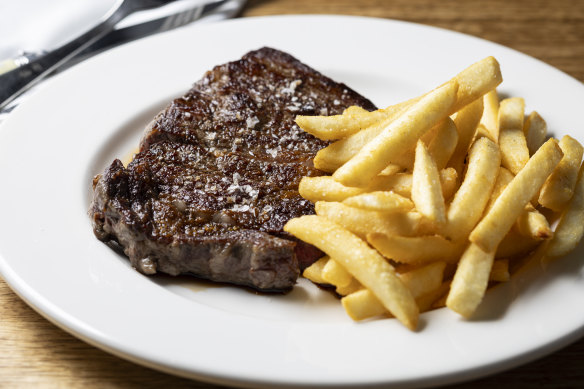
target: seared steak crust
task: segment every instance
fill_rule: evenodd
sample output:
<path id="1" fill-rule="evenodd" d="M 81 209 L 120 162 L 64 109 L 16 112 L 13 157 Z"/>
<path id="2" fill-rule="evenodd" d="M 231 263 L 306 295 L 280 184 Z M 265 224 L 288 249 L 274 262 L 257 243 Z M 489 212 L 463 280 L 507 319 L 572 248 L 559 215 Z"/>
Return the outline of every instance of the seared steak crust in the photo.
<path id="1" fill-rule="evenodd" d="M 295 115 L 338 114 L 352 104 L 371 110 L 375 108 L 371 102 L 342 84 L 335 82 L 280 51 L 264 48 L 247 54 L 240 60 L 214 67 L 188 93 L 172 102 L 146 129 L 139 152 L 126 169 L 117 159 L 94 182 L 94 197 L 90 211 L 96 236 L 103 241 L 117 241 L 135 268 L 147 275 L 159 271 L 174 275 L 188 273 L 212 280 L 249 286 L 261 290 L 285 290 L 293 286 L 301 268 L 314 261 L 319 254 L 318 250 L 295 240 L 281 230 L 289 218 L 315 213 L 312 204 L 299 196 L 297 189 L 301 177 L 324 174 L 312 166 L 312 158 L 326 143 L 300 130 L 294 122 Z"/>

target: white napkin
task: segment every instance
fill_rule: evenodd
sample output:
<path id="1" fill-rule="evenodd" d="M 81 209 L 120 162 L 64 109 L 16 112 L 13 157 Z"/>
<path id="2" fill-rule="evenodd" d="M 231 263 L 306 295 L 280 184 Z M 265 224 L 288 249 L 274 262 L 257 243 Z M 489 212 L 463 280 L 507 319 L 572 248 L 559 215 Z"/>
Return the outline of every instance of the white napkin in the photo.
<path id="1" fill-rule="evenodd" d="M 121 1 L 118 0 L 0 0 L 0 60 L 18 56 L 23 51 L 35 52 L 52 49 L 83 33 L 96 25 Z M 124 27 L 172 14 L 199 4 L 207 3 L 211 0 L 180 0 L 156 9 L 133 14 L 121 22 L 118 28 Z"/>

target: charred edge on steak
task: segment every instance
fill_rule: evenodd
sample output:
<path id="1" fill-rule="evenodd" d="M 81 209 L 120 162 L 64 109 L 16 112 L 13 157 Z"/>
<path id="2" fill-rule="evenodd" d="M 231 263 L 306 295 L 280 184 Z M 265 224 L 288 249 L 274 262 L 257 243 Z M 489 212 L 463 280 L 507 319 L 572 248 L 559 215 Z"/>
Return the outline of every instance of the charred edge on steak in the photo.
<path id="1" fill-rule="evenodd" d="M 218 66 L 210 71 L 183 96 L 175 100 L 148 125 L 142 140 L 140 152 L 126 169 L 118 159 L 94 180 L 94 196 L 90 211 L 95 234 L 101 240 L 118 242 L 136 269 L 143 273 L 192 274 L 215 281 L 239 284 L 266 291 L 285 291 L 295 284 L 299 271 L 316 260 L 322 254 L 315 248 L 297 240 L 283 232 L 283 226 L 290 218 L 314 213 L 314 206 L 298 194 L 298 184 L 302 176 L 316 176 L 324 174 L 313 167 L 312 160 L 317 151 L 328 144 L 300 130 L 294 121 L 296 115 L 338 115 L 348 106 L 357 105 L 369 110 L 376 109 L 372 103 L 343 84 L 336 83 L 287 54 L 270 48 L 249 52 L 240 60 Z"/>

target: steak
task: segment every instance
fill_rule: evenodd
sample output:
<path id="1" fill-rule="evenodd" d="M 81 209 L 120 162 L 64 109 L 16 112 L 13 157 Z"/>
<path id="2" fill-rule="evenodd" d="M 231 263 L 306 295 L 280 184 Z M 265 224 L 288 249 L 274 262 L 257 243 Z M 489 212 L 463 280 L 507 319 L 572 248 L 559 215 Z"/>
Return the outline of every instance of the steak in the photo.
<path id="1" fill-rule="evenodd" d="M 242 285 L 265 291 L 283 291 L 292 287 L 302 269 L 316 260 L 321 254 L 317 249 L 298 240 L 282 231 L 288 219 L 315 212 L 313 205 L 298 194 L 298 183 L 303 176 L 316 176 L 325 174 L 313 167 L 312 160 L 317 151 L 328 144 L 300 130 L 294 121 L 296 115 L 336 115 L 353 104 L 369 110 L 376 109 L 372 103 L 345 85 L 335 82 L 283 52 L 266 47 L 247 54 L 240 60 L 221 65 L 208 72 L 183 96 L 176 99 L 149 124 L 142 139 L 139 151 L 127 168 L 117 159 L 93 180 L 94 193 L 90 211 L 94 232 L 101 241 L 118 243 L 138 271 L 145 274 L 161 272 L 173 275 L 188 274 L 215 281 Z"/>

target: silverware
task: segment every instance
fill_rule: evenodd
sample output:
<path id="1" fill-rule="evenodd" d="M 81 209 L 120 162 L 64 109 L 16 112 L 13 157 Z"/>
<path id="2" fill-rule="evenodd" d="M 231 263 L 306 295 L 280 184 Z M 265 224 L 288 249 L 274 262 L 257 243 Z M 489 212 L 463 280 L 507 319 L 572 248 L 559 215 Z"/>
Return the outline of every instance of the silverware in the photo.
<path id="1" fill-rule="evenodd" d="M 237 16 L 243 8 L 246 2 L 245 0 L 224 0 L 211 2 L 204 4 L 197 4 L 195 7 L 188 9 L 150 21 L 124 28 L 114 30 L 92 44 L 56 70 L 59 72 L 88 58 L 99 53 L 125 43 L 155 34 L 171 30 L 191 23 L 210 15 L 220 14 L 223 19 L 231 18 Z"/>
<path id="2" fill-rule="evenodd" d="M 17 96 L 25 91 L 41 80 L 54 69 L 74 56 L 111 31 L 112 31 L 116 24 L 129 15 L 135 12 L 155 8 L 176 0 L 119 0 L 117 6 L 107 15 L 103 21 L 93 28 L 75 39 L 37 59 L 32 60 L 28 63 L 19 67 L 0 76 L 0 108 L 4 107 Z"/>
<path id="3" fill-rule="evenodd" d="M 208 16 L 218 17 L 225 19 L 237 16 L 246 4 L 246 0 L 223 0 L 202 4 L 198 3 L 193 7 L 170 15 L 166 15 L 157 19 L 111 31 L 81 51 L 56 66 L 44 75 L 43 79 L 58 73 L 94 55 L 114 47 L 137 39 L 183 26 Z M 4 62 L 0 64 L 11 68 L 16 68 L 25 65 L 46 54 L 46 52 L 23 52 L 20 56 Z M 14 95 L 10 102 L 6 102 L 0 109 L 0 121 L 19 104 L 26 95 L 25 92 L 37 84 L 36 83 Z M 2 86 L 1 81 L 3 72 L 0 68 L 0 88 Z"/>

